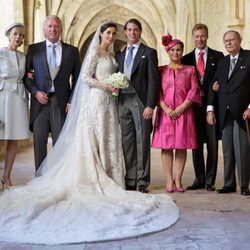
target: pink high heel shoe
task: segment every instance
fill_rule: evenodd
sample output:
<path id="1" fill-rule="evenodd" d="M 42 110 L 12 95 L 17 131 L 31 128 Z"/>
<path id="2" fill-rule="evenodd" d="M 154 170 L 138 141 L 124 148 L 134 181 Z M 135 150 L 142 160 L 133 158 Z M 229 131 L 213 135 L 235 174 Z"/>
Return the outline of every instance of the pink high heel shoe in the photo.
<path id="1" fill-rule="evenodd" d="M 165 192 L 166 191 L 168 193 L 173 193 L 174 192 L 174 188 L 166 188 Z"/>
<path id="2" fill-rule="evenodd" d="M 177 187 L 175 181 L 174 183 L 176 192 L 182 193 L 186 191 L 185 190 L 182 186 Z"/>
<path id="3" fill-rule="evenodd" d="M 165 191 L 168 193 L 173 193 L 175 190 L 175 184 L 173 181 L 173 185 L 170 187 L 166 186 L 166 187 Z"/>
<path id="4" fill-rule="evenodd" d="M 181 193 L 185 192 L 185 189 L 182 187 L 176 187 L 176 191 Z"/>

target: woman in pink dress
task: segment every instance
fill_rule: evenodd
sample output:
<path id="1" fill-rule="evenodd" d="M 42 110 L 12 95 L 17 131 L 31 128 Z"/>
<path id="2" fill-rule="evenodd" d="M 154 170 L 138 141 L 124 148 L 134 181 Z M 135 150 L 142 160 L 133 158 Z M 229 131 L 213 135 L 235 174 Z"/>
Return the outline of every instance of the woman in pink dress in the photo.
<path id="1" fill-rule="evenodd" d="M 195 69 L 193 66 L 185 66 L 181 64 L 182 55 L 184 46 L 183 42 L 177 39 L 172 39 L 172 35 L 168 34 L 162 38 L 162 43 L 165 47 L 170 59 L 170 64 L 160 67 L 161 83 L 161 88 L 159 98 L 159 105 L 156 116 L 152 145 L 153 148 L 158 148 L 162 149 L 161 157 L 166 176 L 167 185 L 166 186 L 166 192 L 174 192 L 175 189 L 178 192 L 185 192 L 181 182 L 187 154 L 187 149 L 193 149 L 197 147 L 196 131 L 192 105 L 201 105 L 201 92 L 197 80 Z M 173 170 L 174 158 L 175 160 L 175 181 L 173 177 Z M 175 150 L 175 159 L 174 156 L 174 148 Z"/>

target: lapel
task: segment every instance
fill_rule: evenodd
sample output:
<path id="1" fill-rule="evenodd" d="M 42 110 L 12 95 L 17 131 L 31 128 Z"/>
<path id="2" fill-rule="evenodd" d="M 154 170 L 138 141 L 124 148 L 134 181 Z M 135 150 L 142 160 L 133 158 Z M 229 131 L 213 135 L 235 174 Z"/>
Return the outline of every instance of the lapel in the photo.
<path id="1" fill-rule="evenodd" d="M 195 65 L 196 70 L 197 68 L 197 67 L 195 55 L 195 48 L 192 52 L 191 63 L 194 67 Z"/>
<path id="2" fill-rule="evenodd" d="M 212 68 L 215 66 L 214 61 L 214 59 L 210 49 L 208 47 L 207 58 L 205 69 L 204 77 L 203 82 L 206 82 L 206 80 L 208 76 L 211 69 Z"/>
<path id="3" fill-rule="evenodd" d="M 67 47 L 61 40 L 62 50 L 61 61 L 59 70 L 58 71 L 55 78 L 56 80 L 57 75 L 58 75 L 63 71 L 64 65 L 67 65 L 67 58 L 71 58 L 69 57 L 67 57 L 67 51 L 68 53 Z"/>
<path id="4" fill-rule="evenodd" d="M 198 81 L 199 86 L 201 87 L 201 82 L 199 76 L 199 74 L 196 61 L 195 54 L 195 48 L 192 52 L 191 61 L 190 63 L 195 67 L 196 71 L 196 73 Z"/>
<path id="5" fill-rule="evenodd" d="M 46 70 L 46 74 L 50 76 L 49 67 L 47 58 L 48 58 L 47 54 L 46 41 L 45 41 L 40 45 L 42 45 L 41 48 L 42 59 L 43 65 L 46 65 L 45 70 Z"/>
<path id="6" fill-rule="evenodd" d="M 228 78 L 230 63 L 230 56 L 229 55 L 225 56 L 222 60 L 221 66 L 222 64 L 222 66 L 218 72 L 220 76 L 220 80 L 221 84 L 225 83 L 227 87 L 227 85 L 229 80 Z"/>
<path id="7" fill-rule="evenodd" d="M 141 43 L 135 56 L 133 63 L 131 74 L 132 75 L 134 71 L 135 71 L 138 66 L 142 56 L 143 56 L 146 46 L 145 45 Z"/>
<path id="8" fill-rule="evenodd" d="M 244 56 L 244 52 L 241 48 L 238 59 L 234 68 L 231 74 L 229 79 L 227 80 L 230 80 L 236 73 L 242 64 L 242 63 L 244 60 L 245 54 Z M 229 55 L 228 67 L 228 71 L 229 73 L 230 57 Z"/>
<path id="9" fill-rule="evenodd" d="M 126 54 L 127 47 L 125 48 L 124 49 L 121 53 L 121 55 L 118 63 L 120 66 L 120 71 L 123 72 L 124 72 L 124 62 Z"/>

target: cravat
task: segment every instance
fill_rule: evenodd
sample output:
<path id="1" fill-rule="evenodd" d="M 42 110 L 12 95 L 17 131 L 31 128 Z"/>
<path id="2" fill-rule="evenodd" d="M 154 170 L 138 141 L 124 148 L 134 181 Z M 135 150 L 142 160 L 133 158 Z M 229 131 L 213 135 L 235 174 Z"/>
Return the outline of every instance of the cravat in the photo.
<path id="1" fill-rule="evenodd" d="M 126 60 L 126 66 L 129 67 L 133 59 L 133 51 L 135 47 L 133 46 L 129 46 L 128 48 L 128 52 Z"/>
<path id="2" fill-rule="evenodd" d="M 228 77 L 230 77 L 232 72 L 233 72 L 233 70 L 236 64 L 236 60 L 238 60 L 236 58 L 232 58 L 230 62 L 229 74 Z"/>
<path id="3" fill-rule="evenodd" d="M 200 79 L 203 79 L 204 73 L 204 63 L 203 52 L 204 51 L 200 50 L 198 60 L 197 68 L 199 73 Z"/>
<path id="4" fill-rule="evenodd" d="M 51 68 L 56 68 L 56 52 L 55 48 L 58 46 L 54 44 L 50 44 L 52 45 L 49 45 L 50 49 L 49 65 Z"/>

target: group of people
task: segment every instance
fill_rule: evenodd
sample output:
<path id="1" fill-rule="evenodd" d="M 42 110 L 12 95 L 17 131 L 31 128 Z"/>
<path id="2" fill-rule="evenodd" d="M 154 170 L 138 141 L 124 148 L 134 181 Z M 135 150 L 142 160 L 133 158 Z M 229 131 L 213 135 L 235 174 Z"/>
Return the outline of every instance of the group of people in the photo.
<path id="1" fill-rule="evenodd" d="M 20 23 L 15 23 L 6 28 L 5 32 L 9 39 L 9 47 L 1 49 L 0 119 L 1 123 L 0 134 L 1 145 L 7 140 L 7 149 L 4 173 L 1 180 L 3 188 L 12 186 L 10 175 L 15 156 L 17 140 L 28 138 L 28 101 L 26 89 L 30 92 L 31 103 L 30 116 L 30 128 L 33 133 L 35 158 L 36 177 L 25 186 L 9 188 L 0 196 L 0 240 L 14 240 L 18 242 L 43 243 L 61 243 L 115 239 L 134 236 L 167 228 L 178 219 L 179 210 L 168 195 L 147 195 L 150 181 L 150 146 L 162 149 L 162 161 L 166 176 L 166 192 L 184 192 L 182 178 L 188 149 L 192 149 L 196 180 L 187 189 L 191 190 L 205 188 L 210 191 L 214 191 L 218 154 L 218 141 L 221 131 L 225 166 L 225 184 L 219 193 L 236 192 L 235 169 L 236 160 L 242 195 L 250 195 L 248 187 L 250 174 L 248 167 L 249 149 L 244 120 L 250 119 L 250 87 L 247 82 L 250 71 L 250 52 L 240 49 L 241 38 L 238 32 L 230 30 L 224 36 L 224 44 L 230 55 L 224 58 L 222 53 L 207 47 L 208 31 L 206 24 L 196 24 L 193 29 L 193 35 L 196 47 L 193 52 L 183 57 L 184 43 L 168 34 L 162 37 L 162 41 L 170 60 L 169 64 L 158 69 L 157 51 L 140 42 L 142 27 L 138 19 L 129 19 L 124 26 L 124 33 L 127 39 L 127 46 L 114 54 L 114 43 L 117 30 L 116 24 L 110 21 L 103 22 L 96 31 L 80 68 L 79 49 L 60 40 L 62 25 L 58 16 L 48 16 L 44 23 L 45 41 L 29 46 L 25 64 L 25 56 L 17 50 L 24 38 L 24 26 Z M 118 71 L 123 72 L 129 80 L 129 87 L 120 91 L 107 83 L 107 77 Z M 47 143 L 50 132 L 53 143 L 52 151 L 47 155 Z M 203 142 L 207 143 L 207 162 L 205 163 L 203 152 Z M 237 58 L 236 65 L 231 73 L 230 57 Z M 153 110 L 157 106 L 154 131 L 152 125 Z M 119 91 L 119 101 L 112 99 L 112 93 Z M 176 168 L 175 178 L 172 171 L 174 163 Z M 220 122 L 220 132 L 217 128 L 217 118 Z M 150 135 L 153 130 L 152 146 Z"/>
<path id="2" fill-rule="evenodd" d="M 250 87 L 248 83 L 249 79 L 250 67 L 249 63 L 250 57 L 250 51 L 241 48 L 241 43 L 242 39 L 239 33 L 234 30 L 230 30 L 225 33 L 223 37 L 224 46 L 229 55 L 225 56 L 220 52 L 207 47 L 208 29 L 206 25 L 202 24 L 196 24 L 193 28 L 192 32 L 195 45 L 196 48 L 182 59 L 183 64 L 192 65 L 196 67 L 197 77 L 202 94 L 202 101 L 203 105 L 200 107 L 194 106 L 195 121 L 198 141 L 198 147 L 192 151 L 195 179 L 192 185 L 187 187 L 187 190 L 193 190 L 206 188 L 209 191 L 215 191 L 215 182 L 217 170 L 218 158 L 218 141 L 221 137 L 223 150 L 224 170 L 224 186 L 216 191 L 219 193 L 227 193 L 236 192 L 236 183 L 235 166 L 237 166 L 237 171 L 241 195 L 250 195 L 249 185 L 250 177 L 249 156 L 250 148 L 247 131 L 246 123 L 250 118 Z M 203 148 L 205 142 L 207 146 L 207 153 L 205 160 Z"/>
<path id="3" fill-rule="evenodd" d="M 19 85 L 25 90 L 24 85 L 31 95 L 30 114 L 30 129 L 33 133 L 35 164 L 36 172 L 40 173 L 39 168 L 47 155 L 47 145 L 49 133 L 51 134 L 53 145 L 54 145 L 64 124 L 80 69 L 80 60 L 77 48 L 61 41 L 61 20 L 56 16 L 47 16 L 44 25 L 44 34 L 47 40 L 29 46 L 26 59 L 26 75 L 24 75 L 25 60 L 14 65 L 12 70 L 23 69 L 23 73 L 20 77 Z M 128 89 L 120 90 L 119 107 L 119 120 L 121 128 L 124 156 L 126 167 L 126 189 L 147 192 L 150 181 L 150 136 L 152 129 L 152 117 L 159 85 L 157 54 L 155 50 L 144 45 L 139 42 L 142 29 L 140 22 L 134 19 L 125 25 L 125 32 L 129 45 L 133 45 L 132 58 L 130 64 L 124 63 L 124 58 L 128 56 L 128 49 L 116 54 L 116 60 L 119 71 L 124 72 L 131 83 Z M 96 128 L 96 140 L 98 140 L 98 150 L 107 171 L 111 176 L 113 170 L 117 169 L 116 165 L 121 165 L 123 158 L 119 153 L 116 159 L 108 157 L 109 152 L 114 153 L 115 148 L 120 142 L 113 124 L 118 122 L 116 102 L 112 102 L 108 109 L 102 115 L 98 114 L 95 118 L 101 129 Z M 28 138 L 27 127 L 27 94 L 22 106 L 12 103 L 12 99 L 0 106 L 6 111 L 1 113 L 0 120 L 6 125 L 1 131 L 1 140 L 7 140 L 10 145 L 13 139 L 18 140 Z M 116 66 L 112 66 L 111 72 L 105 72 L 104 76 L 98 78 L 100 83 L 96 82 L 98 72 L 93 61 L 88 83 L 96 91 L 94 99 L 103 99 L 103 95 L 116 91 L 112 86 L 105 84 L 107 76 L 118 70 Z M 6 35 L 11 33 L 16 44 L 15 50 L 21 45 L 24 37 L 24 26 L 20 23 L 15 23 L 6 28 Z M 13 153 L 10 164 L 6 161 L 4 174 L 1 180 L 4 187 L 12 186 L 10 175 L 14 159 Z M 105 42 L 113 44 L 117 27 L 113 23 L 113 35 L 102 35 Z M 13 129 L 15 125 L 24 135 L 16 136 L 13 131 L 11 138 L 9 135 Z M 2 95 L 14 95 L 8 91 L 7 84 L 4 84 Z M 108 55 L 112 53 L 108 48 L 101 48 L 99 53 Z M 16 58 L 15 54 L 4 59 L 8 62 Z M 11 121 L 7 123 L 5 116 L 12 114 Z M 25 109 L 25 114 L 15 110 L 15 106 L 21 109 Z M 15 95 L 23 95 L 20 91 L 16 91 Z M 18 28 L 22 30 L 22 35 L 17 32 Z M 7 148 L 6 157 L 11 151 Z M 111 116 L 107 125 L 107 116 Z M 116 142 L 107 144 L 107 140 Z M 10 71 L 10 68 L 5 68 L 5 72 Z M 8 76 L 4 81 L 10 81 Z M 145 83 L 142 88 L 141 80 Z M 10 53 L 10 49 L 3 48 Z M 124 175 L 124 170 L 119 173 Z M 101 93 L 101 97 L 95 96 Z M 16 42 L 18 36 L 19 43 Z M 110 144 L 110 149 L 106 148 Z M 106 100 L 107 104 L 111 101 Z M 111 112 L 112 105 L 114 110 Z M 21 123 L 19 117 L 22 117 Z M 16 52 L 23 56 L 20 52 Z"/>

